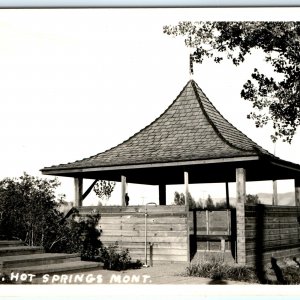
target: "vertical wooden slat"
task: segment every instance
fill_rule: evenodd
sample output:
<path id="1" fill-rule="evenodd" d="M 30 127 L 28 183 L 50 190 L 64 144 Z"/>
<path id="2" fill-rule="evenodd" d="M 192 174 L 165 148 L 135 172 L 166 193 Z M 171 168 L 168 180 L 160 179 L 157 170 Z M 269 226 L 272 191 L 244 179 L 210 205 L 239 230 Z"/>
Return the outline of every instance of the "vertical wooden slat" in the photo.
<path id="1" fill-rule="evenodd" d="M 75 198 L 75 207 L 81 207 L 82 205 L 83 183 L 83 179 L 81 178 L 74 178 Z"/>
<path id="2" fill-rule="evenodd" d="M 122 175 L 121 178 L 121 205 L 124 206 L 125 206 L 125 201 L 126 185 L 126 177 Z"/>

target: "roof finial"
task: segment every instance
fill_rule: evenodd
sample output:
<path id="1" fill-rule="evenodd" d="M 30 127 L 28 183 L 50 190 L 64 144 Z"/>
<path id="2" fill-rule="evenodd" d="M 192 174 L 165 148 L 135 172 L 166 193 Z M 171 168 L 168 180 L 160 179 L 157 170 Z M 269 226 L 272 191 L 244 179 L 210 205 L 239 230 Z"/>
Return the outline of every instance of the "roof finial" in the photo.
<path id="1" fill-rule="evenodd" d="M 193 67 L 194 58 L 192 53 L 190 53 L 189 62 L 189 67 L 190 79 L 193 79 L 194 70 Z"/>

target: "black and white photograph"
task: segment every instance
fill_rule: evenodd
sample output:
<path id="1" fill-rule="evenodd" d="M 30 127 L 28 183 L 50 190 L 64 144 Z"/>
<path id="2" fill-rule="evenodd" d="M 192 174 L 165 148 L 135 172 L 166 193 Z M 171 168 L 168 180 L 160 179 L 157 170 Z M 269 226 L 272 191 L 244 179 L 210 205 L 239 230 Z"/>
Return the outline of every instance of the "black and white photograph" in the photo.
<path id="1" fill-rule="evenodd" d="M 279 288 L 294 287 L 300 284 L 300 95 L 300 35 L 299 8 L 82 8 L 0 9 L 0 101 L 1 105 L 0 200 L 0 289 L 33 286 L 49 290 L 51 285 L 75 288 L 89 286 L 95 288 L 142 288 L 148 292 L 162 286 L 194 290 L 198 294 L 213 288 L 254 290 L 258 287 Z"/>

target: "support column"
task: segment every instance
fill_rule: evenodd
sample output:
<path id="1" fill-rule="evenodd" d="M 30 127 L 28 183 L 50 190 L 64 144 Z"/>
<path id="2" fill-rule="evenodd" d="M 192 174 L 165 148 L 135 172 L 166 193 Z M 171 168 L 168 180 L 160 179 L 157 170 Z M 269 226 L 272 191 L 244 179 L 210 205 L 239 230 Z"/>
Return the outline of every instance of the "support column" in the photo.
<path id="1" fill-rule="evenodd" d="M 246 265 L 246 248 L 245 225 L 245 213 L 246 191 L 246 173 L 245 169 L 241 168 L 236 168 L 236 193 L 237 193 L 236 197 L 237 201 L 236 206 L 236 211 L 237 233 L 237 239 L 236 243 L 237 251 L 236 250 L 237 256 L 237 261 L 239 264 Z"/>
<path id="2" fill-rule="evenodd" d="M 275 180 L 273 180 L 273 190 L 272 201 L 272 205 L 277 206 L 278 204 L 278 198 L 277 185 L 277 181 Z"/>
<path id="3" fill-rule="evenodd" d="M 125 201 L 126 185 L 126 177 L 122 175 L 121 178 L 121 206 L 125 206 Z"/>
<path id="4" fill-rule="evenodd" d="M 160 184 L 159 187 L 159 205 L 166 205 L 166 185 L 164 184 Z"/>
<path id="5" fill-rule="evenodd" d="M 295 181 L 295 204 L 296 206 L 300 206 L 300 178 L 296 178 Z"/>
<path id="6" fill-rule="evenodd" d="M 81 178 L 74 178 L 75 195 L 75 207 L 81 207 L 82 205 L 82 199 L 83 183 L 83 179 Z"/>
<path id="7" fill-rule="evenodd" d="M 184 173 L 184 177 L 185 195 L 185 208 L 187 219 L 187 223 L 188 225 L 189 213 L 189 207 L 187 199 L 188 199 L 189 187 L 189 179 L 188 172 L 185 171 Z M 187 262 L 190 262 L 191 253 L 190 252 L 190 235 L 189 226 L 187 226 L 187 232 L 186 230 L 187 238 Z"/>
<path id="8" fill-rule="evenodd" d="M 229 197 L 229 183 L 227 182 L 225 183 L 226 187 L 226 208 L 229 209 L 230 208 Z"/>
<path id="9" fill-rule="evenodd" d="M 184 177 L 185 193 L 185 205 L 188 209 L 188 202 L 187 198 L 188 200 L 189 186 L 189 179 L 188 172 L 184 172 Z"/>

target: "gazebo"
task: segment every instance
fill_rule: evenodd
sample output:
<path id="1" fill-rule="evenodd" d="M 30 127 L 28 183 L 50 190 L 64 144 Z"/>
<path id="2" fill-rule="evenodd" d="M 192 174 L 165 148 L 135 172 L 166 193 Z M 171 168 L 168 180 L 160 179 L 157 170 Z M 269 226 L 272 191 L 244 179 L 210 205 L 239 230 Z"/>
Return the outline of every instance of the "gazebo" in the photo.
<path id="1" fill-rule="evenodd" d="M 247 213 L 253 214 L 253 208 L 249 208 L 245 205 L 246 193 L 246 180 L 251 181 L 289 179 L 295 179 L 295 204 L 299 207 L 300 199 L 300 166 L 296 164 L 280 159 L 262 148 L 231 124 L 222 116 L 208 99 L 194 80 L 190 80 L 170 106 L 155 120 L 149 125 L 122 143 L 104 152 L 73 162 L 42 168 L 42 173 L 46 175 L 73 177 L 75 184 L 75 205 L 81 208 L 83 199 L 91 191 L 93 184 L 84 194 L 82 188 L 83 179 L 118 181 L 122 183 L 122 193 L 120 199 L 120 207 L 107 209 L 106 214 L 120 214 L 122 217 L 127 214 L 138 213 L 142 214 L 142 208 L 125 207 L 126 182 L 159 186 L 159 207 L 147 209 L 156 213 L 163 211 L 164 217 L 174 219 L 176 214 L 185 215 L 187 228 L 183 228 L 186 246 L 186 254 L 182 260 L 190 260 L 190 229 L 188 225 L 191 215 L 188 211 L 187 202 L 184 209 L 172 206 L 166 205 L 166 185 L 173 184 L 185 184 L 186 200 L 189 183 L 218 183 L 223 182 L 226 186 L 226 195 L 228 207 L 229 203 L 228 182 L 235 182 L 237 186 L 235 255 L 238 262 L 243 264 L 251 261 L 251 252 L 246 245 L 248 240 L 253 242 L 254 237 L 247 237 Z M 299 216 L 296 208 L 286 207 L 279 210 L 279 214 L 293 214 L 293 220 Z M 293 237 L 293 245 L 297 248 L 300 243 L 298 227 L 291 221 L 294 235 L 297 227 L 297 237 Z M 160 241 L 169 237 L 172 245 L 174 232 L 170 236 L 165 232 Z M 167 252 L 163 252 L 161 260 L 167 260 Z M 120 241 L 127 245 L 132 239 Z M 250 229 L 256 231 L 255 224 Z M 277 210 L 272 206 L 272 211 Z M 255 214 L 249 218 L 255 218 Z M 287 238 L 287 242 L 292 238 Z"/>

